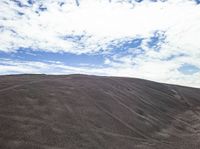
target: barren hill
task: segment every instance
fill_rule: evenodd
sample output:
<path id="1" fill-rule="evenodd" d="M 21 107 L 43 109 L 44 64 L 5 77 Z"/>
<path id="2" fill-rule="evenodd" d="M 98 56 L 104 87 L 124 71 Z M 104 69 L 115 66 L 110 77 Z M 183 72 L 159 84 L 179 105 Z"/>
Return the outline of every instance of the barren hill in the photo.
<path id="1" fill-rule="evenodd" d="M 0 149 L 200 149 L 200 89 L 164 84 L 154 82 L 140 79 L 112 77 L 104 77 L 81 75 L 53 76 L 46 75 L 12 75 L 8 76 L 0 76 Z"/>

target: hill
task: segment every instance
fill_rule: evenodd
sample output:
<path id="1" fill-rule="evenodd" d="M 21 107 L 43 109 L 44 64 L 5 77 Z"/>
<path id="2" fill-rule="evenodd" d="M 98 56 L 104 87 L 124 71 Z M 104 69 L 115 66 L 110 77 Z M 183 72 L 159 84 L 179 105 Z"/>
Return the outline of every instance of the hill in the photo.
<path id="1" fill-rule="evenodd" d="M 140 79 L 113 77 L 107 77 L 80 75 L 55 76 L 47 75 L 11 75 L 7 76 L 0 76 L 0 148 L 3 149 L 162 149 L 200 149 L 200 89 L 159 83 Z"/>

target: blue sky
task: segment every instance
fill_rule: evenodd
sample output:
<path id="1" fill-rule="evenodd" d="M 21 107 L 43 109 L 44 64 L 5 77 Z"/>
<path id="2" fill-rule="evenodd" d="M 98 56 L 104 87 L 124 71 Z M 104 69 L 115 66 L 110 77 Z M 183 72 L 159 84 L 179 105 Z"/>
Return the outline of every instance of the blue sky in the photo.
<path id="1" fill-rule="evenodd" d="M 155 81 L 196 87 L 200 87 L 200 5 L 198 0 L 114 0 L 45 0 L 41 1 L 37 0 L 0 0 L 0 75 L 9 74 L 32 73 L 61 74 L 69 74 L 78 73 L 99 75 L 133 77 L 147 79 Z"/>

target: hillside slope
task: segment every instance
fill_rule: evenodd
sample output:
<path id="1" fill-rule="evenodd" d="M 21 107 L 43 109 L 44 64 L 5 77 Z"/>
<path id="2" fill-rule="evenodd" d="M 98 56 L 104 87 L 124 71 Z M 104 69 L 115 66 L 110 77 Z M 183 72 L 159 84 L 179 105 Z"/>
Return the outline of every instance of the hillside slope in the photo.
<path id="1" fill-rule="evenodd" d="M 164 84 L 138 79 L 129 78 L 107 77 L 102 77 L 82 75 L 54 76 L 44 75 L 13 75 L 9 76 L 0 76 L 0 149 L 161 149 L 200 149 L 200 89 Z"/>

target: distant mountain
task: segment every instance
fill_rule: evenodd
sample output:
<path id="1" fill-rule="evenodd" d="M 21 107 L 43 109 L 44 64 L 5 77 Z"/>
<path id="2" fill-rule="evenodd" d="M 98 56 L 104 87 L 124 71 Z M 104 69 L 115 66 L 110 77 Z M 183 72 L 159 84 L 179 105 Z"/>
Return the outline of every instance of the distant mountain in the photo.
<path id="1" fill-rule="evenodd" d="M 141 79 L 112 77 L 107 77 L 80 75 L 54 76 L 45 75 L 11 75 L 7 76 L 0 76 L 0 149 L 200 149 L 200 89 L 158 83 Z"/>

